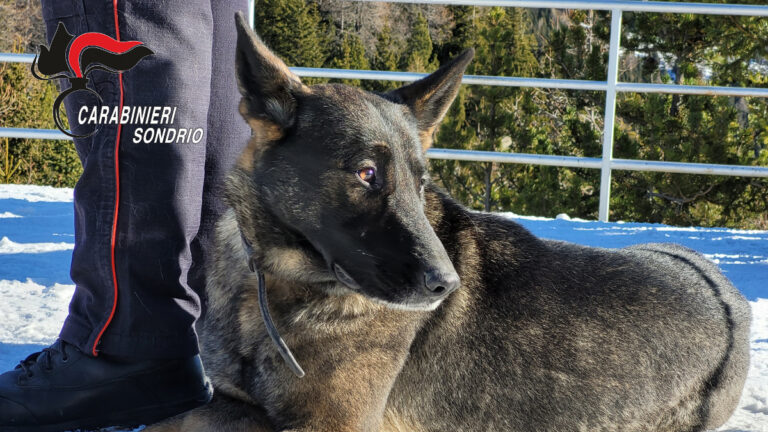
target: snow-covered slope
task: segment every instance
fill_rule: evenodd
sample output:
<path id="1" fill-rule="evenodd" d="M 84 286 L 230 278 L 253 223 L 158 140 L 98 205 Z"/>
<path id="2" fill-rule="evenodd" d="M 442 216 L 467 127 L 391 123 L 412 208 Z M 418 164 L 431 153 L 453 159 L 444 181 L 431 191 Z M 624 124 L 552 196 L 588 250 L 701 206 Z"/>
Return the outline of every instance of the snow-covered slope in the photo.
<path id="1" fill-rule="evenodd" d="M 74 289 L 68 271 L 73 245 L 73 227 L 72 190 L 32 186 L 0 185 L 0 371 L 9 369 L 31 352 L 39 350 L 54 340 L 66 315 L 68 302 Z M 515 219 L 540 237 L 562 240 L 600 247 L 617 247 L 646 242 L 673 242 L 680 243 L 699 251 L 718 264 L 750 301 L 753 311 L 751 366 L 747 383 L 739 408 L 721 431 L 768 432 L 768 231 L 736 230 L 721 228 L 685 228 L 651 224 L 590 222 L 570 219 L 563 215 L 553 219 L 504 214 Z"/>

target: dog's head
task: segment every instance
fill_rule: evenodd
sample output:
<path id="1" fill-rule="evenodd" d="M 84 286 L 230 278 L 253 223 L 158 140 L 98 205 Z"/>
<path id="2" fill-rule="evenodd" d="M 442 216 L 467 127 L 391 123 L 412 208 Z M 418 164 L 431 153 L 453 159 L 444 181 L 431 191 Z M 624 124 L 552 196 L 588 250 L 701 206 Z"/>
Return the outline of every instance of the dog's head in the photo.
<path id="1" fill-rule="evenodd" d="M 429 182 L 423 152 L 430 146 L 432 135 L 458 91 L 464 70 L 474 55 L 468 50 L 426 78 L 385 94 L 376 94 L 347 86 L 334 84 L 306 86 L 262 42 L 240 15 L 236 18 L 238 30 L 236 72 L 242 98 L 240 112 L 253 130 L 253 137 L 237 163 L 237 169 L 249 177 L 260 205 L 295 236 L 301 238 L 313 251 L 315 263 L 321 263 L 322 274 L 371 299 L 397 308 L 431 310 L 460 285 L 459 278 L 444 248 L 425 215 L 425 184 Z"/>

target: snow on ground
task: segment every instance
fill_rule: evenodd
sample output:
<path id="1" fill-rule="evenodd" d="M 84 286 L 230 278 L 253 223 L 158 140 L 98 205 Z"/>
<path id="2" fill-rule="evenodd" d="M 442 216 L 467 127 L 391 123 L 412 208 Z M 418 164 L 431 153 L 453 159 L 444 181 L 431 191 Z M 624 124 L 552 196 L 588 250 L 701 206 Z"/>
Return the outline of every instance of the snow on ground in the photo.
<path id="1" fill-rule="evenodd" d="M 753 320 L 750 339 L 752 346 L 750 368 L 748 382 L 742 395 L 740 403 L 740 408 L 736 411 L 723 430 L 747 430 L 768 431 L 768 299 L 759 299 L 752 304 Z"/>
<path id="2" fill-rule="evenodd" d="M 12 241 L 7 237 L 3 237 L 0 240 L 0 254 L 38 253 L 51 252 L 55 251 L 70 250 L 74 250 L 74 243 L 59 242 L 57 243 L 50 242 L 36 243 L 17 243 Z"/>
<path id="3" fill-rule="evenodd" d="M 29 280 L 24 281 L 6 280 L 0 280 L 0 296 L 3 300 L 0 304 L 0 316 L 4 316 L 4 322 L 0 329 L 0 340 L 4 343 L 23 343 L 46 344 L 51 341 L 51 326 L 62 323 L 67 313 L 67 305 L 74 291 L 74 285 L 54 284 L 48 287 Z"/>
<path id="4" fill-rule="evenodd" d="M 73 198 L 72 196 L 73 192 L 73 188 L 57 188 L 50 186 L 22 185 L 8 184 L 2 184 L 0 187 L 0 200 L 9 199 L 18 199 L 25 200 L 29 202 L 72 202 Z"/>
<path id="5" fill-rule="evenodd" d="M 54 340 L 66 315 L 68 303 L 74 289 L 68 271 L 74 239 L 73 228 L 72 190 L 36 186 L 0 185 L 0 371 L 8 370 L 29 354 L 46 346 Z M 719 430 L 725 432 L 768 432 L 768 231 L 666 226 L 655 224 L 625 223 L 605 223 L 572 219 L 565 214 L 552 218 L 520 216 L 507 213 L 507 217 L 513 218 L 540 237 L 574 242 L 593 246 L 614 248 L 642 242 L 676 242 L 697 250 L 716 263 L 750 301 L 753 312 L 753 325 L 751 331 L 751 365 L 746 386 L 739 407 L 727 424 Z"/>

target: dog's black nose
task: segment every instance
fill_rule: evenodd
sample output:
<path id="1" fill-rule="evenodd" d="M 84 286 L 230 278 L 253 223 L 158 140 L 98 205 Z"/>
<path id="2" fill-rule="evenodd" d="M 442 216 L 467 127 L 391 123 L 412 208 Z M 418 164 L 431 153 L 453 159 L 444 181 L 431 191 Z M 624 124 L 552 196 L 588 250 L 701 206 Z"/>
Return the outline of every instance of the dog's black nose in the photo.
<path id="1" fill-rule="evenodd" d="M 436 297 L 443 297 L 456 290 L 460 284 L 459 276 L 454 272 L 442 272 L 435 270 L 427 270 L 425 273 L 425 287 L 428 295 Z"/>

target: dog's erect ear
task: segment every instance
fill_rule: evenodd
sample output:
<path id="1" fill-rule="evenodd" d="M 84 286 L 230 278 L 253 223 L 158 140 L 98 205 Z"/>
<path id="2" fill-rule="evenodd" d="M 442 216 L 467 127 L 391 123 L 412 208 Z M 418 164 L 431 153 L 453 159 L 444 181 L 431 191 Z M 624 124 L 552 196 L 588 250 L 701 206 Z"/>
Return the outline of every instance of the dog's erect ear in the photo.
<path id="1" fill-rule="evenodd" d="M 419 80 L 390 92 L 388 96 L 396 102 L 406 104 L 417 119 L 423 148 L 425 150 L 431 146 L 433 132 L 444 116 L 457 94 L 459 89 L 464 71 L 474 56 L 474 49 L 469 48 L 433 73 Z"/>
<path id="2" fill-rule="evenodd" d="M 294 124 L 296 109 L 296 96 L 299 92 L 308 91 L 297 76 L 291 72 L 282 60 L 272 53 L 250 27 L 242 12 L 237 12 L 235 16 L 237 31 L 236 72 L 239 89 L 243 97 L 239 110 L 254 130 L 266 127 L 281 133 Z"/>

